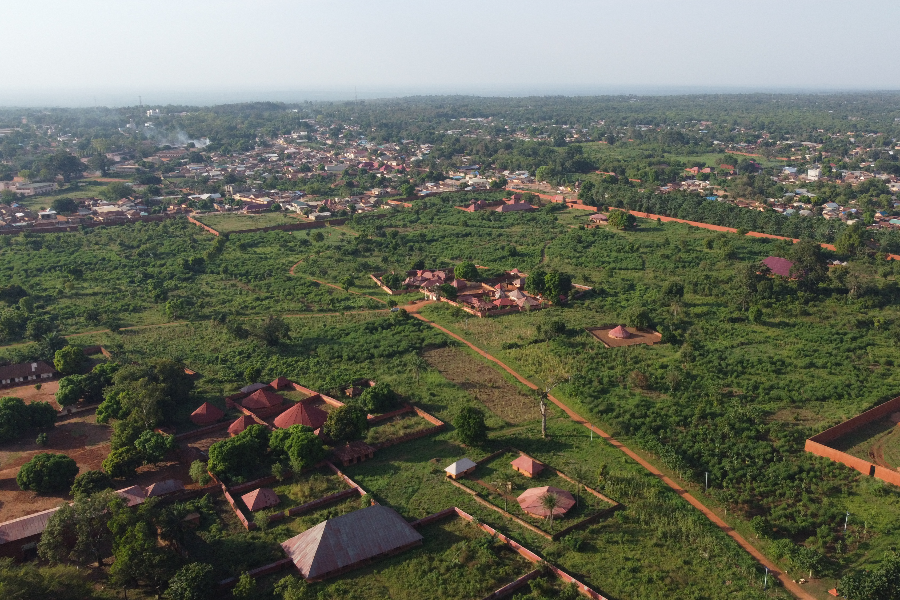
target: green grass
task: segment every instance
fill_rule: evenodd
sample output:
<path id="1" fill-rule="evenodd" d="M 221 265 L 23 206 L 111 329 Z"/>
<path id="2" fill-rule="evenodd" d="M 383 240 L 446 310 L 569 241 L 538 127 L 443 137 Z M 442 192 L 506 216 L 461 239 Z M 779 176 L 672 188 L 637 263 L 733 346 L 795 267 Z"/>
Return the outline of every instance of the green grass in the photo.
<path id="1" fill-rule="evenodd" d="M 198 215 L 197 220 L 222 233 L 227 233 L 231 232 L 304 222 L 306 219 L 296 216 L 296 213 L 287 213 L 279 211 L 263 213 L 256 215 L 234 213 L 210 214 Z"/>
<path id="2" fill-rule="evenodd" d="M 369 429 L 366 436 L 366 442 L 370 444 L 376 444 L 388 441 L 395 438 L 428 428 L 433 427 L 433 424 L 413 413 L 407 413 L 379 423 Z"/>

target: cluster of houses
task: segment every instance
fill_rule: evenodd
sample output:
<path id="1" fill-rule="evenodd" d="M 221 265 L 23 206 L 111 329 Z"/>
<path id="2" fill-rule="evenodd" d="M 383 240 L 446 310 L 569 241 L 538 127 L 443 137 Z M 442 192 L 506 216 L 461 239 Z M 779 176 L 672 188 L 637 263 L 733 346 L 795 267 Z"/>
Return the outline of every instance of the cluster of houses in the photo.
<path id="1" fill-rule="evenodd" d="M 540 295 L 534 295 L 525 290 L 526 275 L 517 269 L 510 270 L 499 277 L 477 282 L 468 281 L 456 278 L 451 270 L 432 270 L 424 269 L 408 271 L 399 291 L 392 289 L 392 293 L 418 291 L 430 299 L 450 302 L 479 317 L 492 316 L 515 311 L 541 309 L 550 303 Z M 455 298 L 449 298 L 440 287 L 446 284 L 455 290 Z M 384 287 L 383 279 L 377 274 L 372 274 L 372 278 Z"/>

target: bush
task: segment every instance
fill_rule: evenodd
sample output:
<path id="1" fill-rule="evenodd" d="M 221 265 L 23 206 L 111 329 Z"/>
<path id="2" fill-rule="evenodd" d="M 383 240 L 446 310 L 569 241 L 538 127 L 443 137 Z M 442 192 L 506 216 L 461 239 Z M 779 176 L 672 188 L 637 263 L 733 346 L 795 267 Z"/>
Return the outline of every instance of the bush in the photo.
<path id="1" fill-rule="evenodd" d="M 312 466 L 321 460 L 326 454 L 324 447 L 320 438 L 313 433 L 311 428 L 300 425 L 294 425 L 286 429 L 278 429 L 271 433 L 269 440 L 269 444 L 272 451 L 272 458 L 282 464 L 289 461 L 292 469 L 296 474 Z"/>
<path id="2" fill-rule="evenodd" d="M 171 578 L 169 587 L 163 596 L 168 600 L 205 600 L 212 598 L 215 587 L 214 571 L 212 566 L 202 563 L 192 563 L 183 567 Z"/>
<path id="3" fill-rule="evenodd" d="M 464 407 L 453 420 L 453 424 L 456 429 L 457 436 L 461 442 L 467 445 L 479 445 L 483 443 L 487 440 L 487 427 L 485 421 L 483 412 L 476 408 L 472 407 Z"/>
<path id="4" fill-rule="evenodd" d="M 475 264 L 471 262 L 465 262 L 456 266 L 454 270 L 454 278 L 472 281 L 477 280 L 479 277 L 478 270 Z"/>
<path id="5" fill-rule="evenodd" d="M 136 469 L 142 464 L 143 458 L 140 451 L 132 446 L 126 446 L 112 451 L 102 463 L 103 470 L 111 477 L 117 479 L 124 478 L 132 476 L 136 473 Z"/>
<path id="6" fill-rule="evenodd" d="M 398 403 L 398 396 L 387 383 L 377 383 L 376 385 L 365 389 L 359 397 L 357 401 L 360 406 L 371 413 L 381 413 L 386 412 L 394 408 Z"/>
<path id="7" fill-rule="evenodd" d="M 212 480 L 208 473 L 207 463 L 200 460 L 194 460 L 190 467 L 189 474 L 192 480 L 196 483 L 202 486 L 207 484 Z"/>
<path id="8" fill-rule="evenodd" d="M 33 491 L 41 494 L 60 493 L 67 492 L 72 486 L 79 469 L 75 461 L 66 455 L 60 454 L 43 453 L 37 455 L 22 467 L 16 477 L 16 482 L 21 489 Z"/>
<path id="9" fill-rule="evenodd" d="M 368 426 L 367 421 L 367 415 L 364 409 L 359 406 L 353 405 L 346 405 L 330 412 L 324 426 L 325 433 L 331 438 L 336 441 L 347 441 L 361 438 Z"/>
<path id="10" fill-rule="evenodd" d="M 45 446 L 48 442 L 48 434 L 44 433 L 40 433 L 36 438 L 35 443 L 39 446 Z"/>
<path id="11" fill-rule="evenodd" d="M 56 351 L 54 357 L 54 365 L 57 371 L 64 375 L 71 375 L 79 373 L 83 368 L 87 360 L 82 348 L 76 345 L 69 345 Z"/>
<path id="12" fill-rule="evenodd" d="M 217 442 L 209 448 L 209 456 L 208 467 L 210 471 L 219 477 L 225 477 L 233 480 L 246 478 L 255 474 L 261 465 L 269 445 L 269 432 L 267 428 L 257 423 L 248 427 L 235 437 Z"/>
<path id="13" fill-rule="evenodd" d="M 81 494 L 88 495 L 107 489 L 113 488 L 111 477 L 102 471 L 96 470 L 89 470 L 76 477 L 71 488 L 71 493 L 76 496 Z"/>
<path id="14" fill-rule="evenodd" d="M 1 397 L 0 402 L 0 443 L 14 440 L 26 433 L 36 429 L 45 429 L 52 428 L 55 422 L 57 411 L 47 402 L 35 402 L 26 405 L 24 401 L 18 398 L 8 397 Z"/>

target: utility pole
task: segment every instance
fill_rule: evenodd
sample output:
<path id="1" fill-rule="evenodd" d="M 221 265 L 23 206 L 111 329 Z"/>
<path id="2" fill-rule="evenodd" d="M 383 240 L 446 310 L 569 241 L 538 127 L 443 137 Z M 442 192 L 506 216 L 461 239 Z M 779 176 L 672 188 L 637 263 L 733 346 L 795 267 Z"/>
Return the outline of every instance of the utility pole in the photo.
<path id="1" fill-rule="evenodd" d="M 708 472 L 705 472 L 705 490 L 708 494 Z"/>
<path id="2" fill-rule="evenodd" d="M 767 579 L 768 573 L 769 571 L 767 567 L 765 567 L 764 586 L 764 588 L 762 589 L 766 590 L 767 586 Z"/>
<path id="3" fill-rule="evenodd" d="M 843 530 L 845 534 L 846 532 L 850 513 L 848 512 L 846 512 L 845 518 L 845 522 Z"/>

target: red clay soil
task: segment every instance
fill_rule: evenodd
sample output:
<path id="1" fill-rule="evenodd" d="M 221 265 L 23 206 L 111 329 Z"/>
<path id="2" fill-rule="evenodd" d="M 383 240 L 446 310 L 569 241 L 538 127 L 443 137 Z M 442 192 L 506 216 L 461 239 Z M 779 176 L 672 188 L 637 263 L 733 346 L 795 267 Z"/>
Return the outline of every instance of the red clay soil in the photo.
<path id="1" fill-rule="evenodd" d="M 50 403 L 57 411 L 60 408 L 54 399 L 59 385 L 57 380 L 41 382 L 41 389 L 37 390 L 34 384 L 0 389 L 0 397 L 9 397 L 20 398 L 27 404 L 41 401 Z"/>
<path id="2" fill-rule="evenodd" d="M 570 408 L 550 394 L 549 399 L 567 414 L 575 422 L 588 428 L 634 460 L 649 472 L 658 478 L 698 510 L 719 528 L 733 539 L 759 563 L 768 569 L 771 575 L 779 580 L 786 589 L 802 600 L 816 600 L 816 598 L 808 593 L 783 573 L 744 538 L 702 503 L 655 467 L 637 454 L 613 438 L 607 433 L 592 425 Z M 503 362 L 459 336 L 415 312 L 410 311 L 413 316 L 434 327 L 466 345 L 483 357 L 497 364 L 530 389 L 539 389 L 535 385 L 517 373 Z"/>

